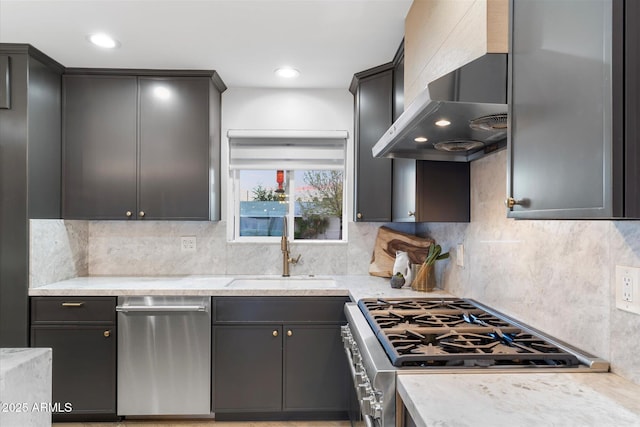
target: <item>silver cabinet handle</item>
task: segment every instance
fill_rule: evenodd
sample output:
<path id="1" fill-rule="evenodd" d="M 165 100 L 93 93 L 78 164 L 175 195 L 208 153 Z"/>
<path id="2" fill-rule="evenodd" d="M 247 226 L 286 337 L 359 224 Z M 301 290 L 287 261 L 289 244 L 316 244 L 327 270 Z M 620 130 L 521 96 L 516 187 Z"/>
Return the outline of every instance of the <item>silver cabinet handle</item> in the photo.
<path id="1" fill-rule="evenodd" d="M 171 305 L 163 306 L 146 306 L 126 305 L 121 306 L 116 306 L 116 311 L 119 312 L 202 312 L 207 311 L 207 307 L 199 305 L 181 305 L 169 306 Z"/>

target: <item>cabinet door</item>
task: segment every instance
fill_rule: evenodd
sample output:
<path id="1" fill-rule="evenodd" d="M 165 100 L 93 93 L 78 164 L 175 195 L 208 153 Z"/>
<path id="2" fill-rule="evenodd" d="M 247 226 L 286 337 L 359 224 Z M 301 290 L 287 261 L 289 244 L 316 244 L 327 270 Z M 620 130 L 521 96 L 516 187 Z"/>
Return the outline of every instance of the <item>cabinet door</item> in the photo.
<path id="1" fill-rule="evenodd" d="M 284 380 L 284 400 L 283 409 L 290 411 L 343 411 L 347 411 L 348 407 L 347 380 L 349 376 L 338 325 L 285 325 Z"/>
<path id="2" fill-rule="evenodd" d="M 393 160 L 393 191 L 392 220 L 395 222 L 415 222 L 416 218 L 416 165 L 417 161 L 413 159 L 405 159 L 397 158 Z"/>
<path id="3" fill-rule="evenodd" d="M 64 148 L 63 165 L 63 217 L 67 219 L 127 219 L 126 212 L 136 212 L 136 133 L 137 83 L 135 77 L 117 76 L 95 76 L 65 75 L 63 79 L 64 92 L 63 99 L 63 142 Z"/>
<path id="4" fill-rule="evenodd" d="M 466 162 L 427 161 L 422 160 L 416 162 L 417 188 L 416 205 L 416 221 L 423 222 L 470 222 L 470 164 Z"/>
<path id="5" fill-rule="evenodd" d="M 60 404 L 63 409 L 66 403 L 72 404 L 72 412 L 59 414 L 59 417 L 89 418 L 93 415 L 116 415 L 116 329 L 109 326 L 95 326 L 75 325 L 55 326 L 32 326 L 32 347 L 51 347 L 53 352 L 52 402 Z"/>
<path id="6" fill-rule="evenodd" d="M 282 403 L 282 325 L 248 325 L 246 326 L 213 326 L 213 407 L 215 413 L 234 412 L 258 412 L 281 411 Z"/>
<path id="7" fill-rule="evenodd" d="M 372 76 L 364 78 L 360 81 L 356 94 L 356 133 L 355 204 L 354 211 L 356 216 L 355 221 L 391 221 L 392 162 L 390 158 L 373 158 L 371 149 L 391 124 L 392 114 L 392 106 L 393 74 L 391 69 Z"/>
<path id="8" fill-rule="evenodd" d="M 611 62 L 612 12 L 610 0 L 591 1 L 587 2 L 564 0 L 541 2 L 522 0 L 513 0 L 512 5 L 512 28 L 510 112 L 511 135 L 509 157 L 510 196 L 524 204 L 513 207 L 508 216 L 519 218 L 573 218 L 606 217 L 613 215 L 612 174 L 612 89 Z"/>
<path id="9" fill-rule="evenodd" d="M 140 95 L 140 128 L 139 197 L 138 212 L 144 212 L 144 219 L 192 219 L 207 220 L 209 216 L 209 79 L 200 77 L 188 78 L 162 78 L 140 77 L 139 81 Z"/>

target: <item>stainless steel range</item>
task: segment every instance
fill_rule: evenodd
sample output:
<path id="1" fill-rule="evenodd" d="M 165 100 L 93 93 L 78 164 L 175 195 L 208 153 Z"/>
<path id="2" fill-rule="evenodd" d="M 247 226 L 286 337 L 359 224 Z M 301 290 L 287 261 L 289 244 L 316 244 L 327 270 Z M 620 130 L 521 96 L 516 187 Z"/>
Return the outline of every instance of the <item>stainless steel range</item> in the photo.
<path id="1" fill-rule="evenodd" d="M 533 369 L 552 370 L 556 372 L 608 372 L 609 363 L 564 343 L 477 302 L 469 299 L 447 298 L 416 298 L 412 299 L 362 299 L 357 304 L 351 303 L 344 306 L 348 322 L 342 332 L 345 350 L 350 363 L 357 406 L 352 417 L 354 425 L 386 427 L 395 425 L 395 379 L 397 374 L 408 373 L 461 372 L 529 372 Z"/>

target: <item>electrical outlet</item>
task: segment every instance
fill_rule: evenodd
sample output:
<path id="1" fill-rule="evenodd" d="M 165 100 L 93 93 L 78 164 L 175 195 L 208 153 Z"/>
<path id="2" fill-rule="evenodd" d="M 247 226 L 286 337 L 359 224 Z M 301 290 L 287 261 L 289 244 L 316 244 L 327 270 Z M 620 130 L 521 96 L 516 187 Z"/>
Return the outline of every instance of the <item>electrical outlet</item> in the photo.
<path id="1" fill-rule="evenodd" d="M 640 314 L 640 268 L 629 267 L 625 266 L 616 266 L 615 293 L 616 291 L 616 306 L 618 309 L 638 314 Z"/>
<path id="2" fill-rule="evenodd" d="M 622 297 L 623 301 L 629 302 L 633 302 L 633 281 L 630 277 L 626 276 L 623 276 L 622 281 L 623 279 L 622 288 Z"/>
<path id="3" fill-rule="evenodd" d="M 460 267 L 464 268 L 464 246 L 463 244 L 459 244 L 457 245 L 456 256 L 456 265 Z"/>
<path id="4" fill-rule="evenodd" d="M 196 252 L 197 247 L 196 246 L 196 237 L 194 236 L 185 236 L 181 237 L 181 252 Z"/>

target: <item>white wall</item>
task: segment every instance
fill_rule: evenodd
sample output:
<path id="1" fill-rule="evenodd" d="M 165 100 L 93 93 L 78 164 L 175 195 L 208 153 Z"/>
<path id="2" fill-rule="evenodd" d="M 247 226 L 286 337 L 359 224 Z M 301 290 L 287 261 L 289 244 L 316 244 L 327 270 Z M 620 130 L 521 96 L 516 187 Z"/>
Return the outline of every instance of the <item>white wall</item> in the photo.
<path id="1" fill-rule="evenodd" d="M 223 190 L 222 197 L 222 220 L 231 218 L 231 208 L 226 201 L 230 201 L 228 179 L 228 142 L 227 133 L 229 129 L 255 130 L 348 130 L 346 165 L 353 165 L 353 144 L 354 102 L 353 95 L 346 89 L 272 89 L 250 88 L 230 88 L 222 94 L 222 149 L 221 182 Z M 346 185 L 347 217 L 352 219 L 353 168 L 347 167 Z"/>

